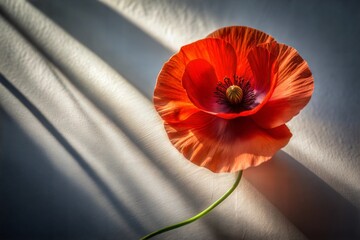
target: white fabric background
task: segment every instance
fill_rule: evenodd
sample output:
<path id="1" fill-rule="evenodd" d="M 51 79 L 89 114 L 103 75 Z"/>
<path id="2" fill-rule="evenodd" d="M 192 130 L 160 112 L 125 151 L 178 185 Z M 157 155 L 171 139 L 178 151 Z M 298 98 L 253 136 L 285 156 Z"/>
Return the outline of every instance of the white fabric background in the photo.
<path id="1" fill-rule="evenodd" d="M 308 62 L 315 79 L 315 92 L 307 108 L 289 124 L 294 136 L 289 144 L 268 163 L 245 171 L 243 180 L 232 196 L 203 219 L 185 227 L 159 236 L 159 239 L 360 239 L 360 175 L 359 68 L 360 10 L 355 1 L 327 1 L 322 3 L 309 1 L 157 1 L 105 0 L 100 2 L 80 0 L 46 1 L 20 1 L 0 0 L 0 7 L 0 102 L 1 106 L 0 175 L 0 239 L 136 239 L 149 232 L 192 216 L 214 201 L 231 186 L 235 178 L 234 174 L 213 174 L 186 161 L 170 144 L 164 131 L 161 120 L 153 108 L 151 100 L 157 74 L 166 60 L 182 45 L 205 36 L 219 27 L 231 25 L 245 25 L 260 29 L 274 36 L 278 41 L 295 47 Z"/>

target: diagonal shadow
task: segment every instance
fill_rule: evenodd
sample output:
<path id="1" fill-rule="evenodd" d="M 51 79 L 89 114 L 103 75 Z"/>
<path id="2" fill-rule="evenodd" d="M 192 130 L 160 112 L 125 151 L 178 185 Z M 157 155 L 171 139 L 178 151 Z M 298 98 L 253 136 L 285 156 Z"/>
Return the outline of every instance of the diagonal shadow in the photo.
<path id="1" fill-rule="evenodd" d="M 11 93 L 30 111 L 33 116 L 37 118 L 40 123 L 45 127 L 73 158 L 80 165 L 84 171 L 92 181 L 96 184 L 98 188 L 102 193 L 107 198 L 119 215 L 125 218 L 127 222 L 134 232 L 140 231 L 145 232 L 145 230 L 142 225 L 133 215 L 127 208 L 123 206 L 117 197 L 107 185 L 90 165 L 86 161 L 81 155 L 66 139 L 46 117 L 40 112 L 38 108 L 31 103 L 18 89 L 3 76 L 0 73 L 0 83 Z"/>
<path id="2" fill-rule="evenodd" d="M 32 0 L 31 4 L 41 11 L 60 26 L 72 36 L 89 48 L 126 79 L 131 81 L 134 86 L 149 99 L 152 99 L 154 85 L 159 71 L 166 60 L 172 55 L 172 51 L 165 47 L 122 16 L 115 12 L 107 6 L 97 1 L 82 0 L 42 1 L 36 1 Z"/>
<path id="3" fill-rule="evenodd" d="M 104 214 L 104 209 L 99 206 L 98 199 L 92 197 L 70 178 L 49 160 L 49 155 L 31 138 L 26 130 L 11 116 L 2 107 L 0 102 L 0 224 L 0 239 L 14 240 L 31 239 L 43 240 L 54 239 L 113 239 L 112 236 L 127 232 L 127 225 L 120 226 L 109 214 Z M 69 155 L 64 158 L 73 158 Z M 72 166 L 77 165 L 75 160 Z M 0 89 L 4 89 L 0 83 Z M 56 148 L 61 147 L 60 143 Z M 58 153 L 64 154 L 66 151 Z"/>
<path id="4" fill-rule="evenodd" d="M 244 177 L 275 206 L 279 209 L 282 214 L 310 239 L 359 239 L 359 229 L 357 229 L 359 218 L 357 208 L 317 176 L 283 151 L 280 151 L 269 161 L 255 168 L 250 168 L 244 172 Z"/>

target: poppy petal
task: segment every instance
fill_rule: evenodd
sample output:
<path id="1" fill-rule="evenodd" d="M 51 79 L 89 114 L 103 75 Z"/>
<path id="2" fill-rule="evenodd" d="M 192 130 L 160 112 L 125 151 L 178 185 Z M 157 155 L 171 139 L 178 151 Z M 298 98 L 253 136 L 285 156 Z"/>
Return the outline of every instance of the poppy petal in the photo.
<path id="1" fill-rule="evenodd" d="M 214 39 L 209 38 L 205 39 L 199 40 L 191 44 L 185 46 L 181 48 L 179 56 L 183 58 L 184 63 L 188 64 L 191 61 L 197 59 L 202 59 L 208 62 L 214 69 L 218 80 L 222 80 L 225 77 L 229 77 L 235 74 L 237 62 L 236 61 L 236 54 L 233 47 L 228 43 L 220 39 Z"/>
<path id="2" fill-rule="evenodd" d="M 230 27 L 225 27 L 217 30 L 207 36 L 209 38 L 217 38 L 222 39 L 231 44 L 236 52 L 238 65 L 237 68 L 237 73 L 243 75 L 244 77 L 250 75 L 247 62 L 247 57 L 250 50 L 254 47 L 260 44 L 267 43 L 274 41 L 273 37 L 261 31 L 249 27 L 241 26 L 232 26 Z"/>
<path id="3" fill-rule="evenodd" d="M 255 47 L 249 52 L 247 58 L 254 77 L 253 81 L 251 82 L 252 86 L 258 94 L 266 94 L 274 85 L 275 87 L 276 79 L 274 73 L 276 67 L 274 63 L 276 59 L 274 55 L 272 54 L 265 48 L 261 46 Z"/>
<path id="4" fill-rule="evenodd" d="M 177 122 L 182 121 L 194 113 L 200 111 L 188 98 L 187 94 L 185 90 L 182 85 L 182 76 L 185 69 L 185 65 L 181 58 L 179 58 L 178 54 L 175 54 L 169 61 L 165 63 L 160 73 L 159 74 L 154 92 L 154 97 L 153 99 L 155 108 L 163 119 L 168 122 Z"/>
<path id="5" fill-rule="evenodd" d="M 190 62 L 186 67 L 183 77 L 183 85 L 187 92 L 189 99 L 198 107 L 203 110 L 213 112 L 217 112 L 222 110 L 218 109 L 223 105 L 216 103 L 217 98 L 215 96 L 214 92 L 216 88 L 218 81 L 215 71 L 212 65 L 206 61 L 202 59 L 197 59 Z"/>
<path id="6" fill-rule="evenodd" d="M 294 48 L 281 44 L 269 44 L 266 46 L 271 53 L 277 57 L 277 82 L 271 97 L 263 107 L 254 115 L 252 117 L 258 125 L 264 128 L 273 128 L 281 125 L 289 121 L 293 117 L 298 114 L 301 109 L 309 102 L 314 88 L 313 79 L 312 75 L 307 63 L 301 57 Z"/>
<path id="7" fill-rule="evenodd" d="M 292 135 L 287 127 L 283 125 L 273 129 L 264 129 L 260 128 L 249 118 L 238 118 L 231 120 L 226 120 L 203 112 L 199 112 L 194 114 L 184 121 L 180 123 L 165 123 L 165 128 L 171 141 L 178 150 L 188 159 L 197 165 L 205 167 L 214 172 L 234 172 L 258 165 L 270 159 L 276 152 L 287 144 Z"/>

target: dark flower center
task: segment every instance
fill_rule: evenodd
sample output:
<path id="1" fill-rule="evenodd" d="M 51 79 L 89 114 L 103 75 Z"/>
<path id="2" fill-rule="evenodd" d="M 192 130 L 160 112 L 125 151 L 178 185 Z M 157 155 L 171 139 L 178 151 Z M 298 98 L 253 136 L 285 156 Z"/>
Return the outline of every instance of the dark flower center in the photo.
<path id="1" fill-rule="evenodd" d="M 239 78 L 238 76 L 234 76 L 234 80 L 232 82 L 230 78 L 225 77 L 223 81 L 219 81 L 217 85 L 216 90 L 214 93 L 217 99 L 216 103 L 227 105 L 232 112 L 238 112 L 251 109 L 254 107 L 255 99 L 254 89 L 251 86 L 250 82 L 245 80 L 244 78 Z"/>

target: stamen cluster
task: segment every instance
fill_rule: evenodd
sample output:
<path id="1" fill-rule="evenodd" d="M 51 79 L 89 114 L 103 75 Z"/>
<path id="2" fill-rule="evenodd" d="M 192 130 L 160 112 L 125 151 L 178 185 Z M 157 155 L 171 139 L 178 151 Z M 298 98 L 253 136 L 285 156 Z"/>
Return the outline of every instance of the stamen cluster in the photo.
<path id="1" fill-rule="evenodd" d="M 223 81 L 219 81 L 217 85 L 216 90 L 214 93 L 217 100 L 216 102 L 220 104 L 225 104 L 234 112 L 238 112 L 251 109 L 254 107 L 255 97 L 254 89 L 252 87 L 250 81 L 244 79 L 235 75 L 232 82 L 231 78 L 225 77 Z M 242 92 L 242 96 L 240 96 L 240 91 L 236 88 L 240 88 Z"/>

